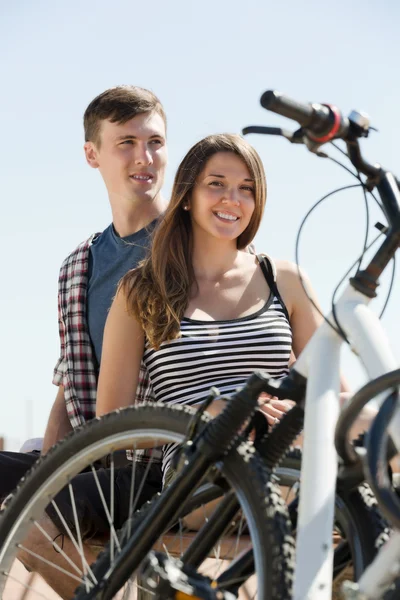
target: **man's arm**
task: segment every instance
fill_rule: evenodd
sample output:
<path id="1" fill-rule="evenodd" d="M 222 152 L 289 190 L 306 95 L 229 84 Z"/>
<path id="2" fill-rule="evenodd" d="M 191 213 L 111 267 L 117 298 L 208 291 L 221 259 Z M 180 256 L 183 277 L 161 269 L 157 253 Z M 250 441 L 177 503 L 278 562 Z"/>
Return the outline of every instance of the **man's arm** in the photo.
<path id="1" fill-rule="evenodd" d="M 63 386 L 59 386 L 58 392 L 50 413 L 44 437 L 42 451 L 42 455 L 48 452 L 49 448 L 65 437 L 73 429 L 69 419 L 67 412 L 64 395 L 64 390 Z"/>
<path id="2" fill-rule="evenodd" d="M 53 383 L 58 386 L 58 391 L 54 402 L 50 412 L 45 432 L 41 453 L 42 455 L 46 454 L 51 447 L 66 436 L 72 430 L 72 426 L 68 416 L 65 402 L 63 381 L 66 365 L 65 357 L 66 351 L 65 329 L 63 317 L 62 304 L 62 300 L 66 293 L 65 287 L 66 271 L 70 256 L 63 263 L 60 270 L 58 281 L 58 294 L 57 298 L 58 306 L 58 322 L 60 345 L 60 357 L 54 370 Z"/>

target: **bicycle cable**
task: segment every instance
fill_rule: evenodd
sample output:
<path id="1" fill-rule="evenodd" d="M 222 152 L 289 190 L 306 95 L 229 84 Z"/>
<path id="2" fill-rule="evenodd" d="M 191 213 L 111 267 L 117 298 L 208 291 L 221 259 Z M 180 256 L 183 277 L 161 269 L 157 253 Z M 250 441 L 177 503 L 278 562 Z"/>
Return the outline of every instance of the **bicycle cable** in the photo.
<path id="1" fill-rule="evenodd" d="M 393 262 L 391 278 L 388 290 L 386 299 L 379 315 L 379 319 L 381 319 L 387 307 L 391 294 L 394 282 L 395 277 L 396 265 L 396 255 L 393 255 Z M 373 199 L 384 215 L 385 212 L 381 202 L 379 200 L 374 194 L 371 189 L 367 191 Z M 331 141 L 331 145 L 338 151 L 348 158 L 348 153 L 333 141 Z M 356 176 L 356 174 L 346 167 L 331 157 L 327 155 L 327 157 L 344 167 L 350 173 L 354 176 Z M 332 301 L 333 305 L 336 292 L 340 285 L 350 272 L 348 271 L 345 276 L 338 285 L 336 289 Z M 369 224 L 368 222 L 367 233 L 365 240 L 365 251 L 367 251 L 367 245 Z M 365 184 L 363 184 L 365 201 L 367 206 L 366 188 Z M 362 183 L 363 183 L 358 172 L 357 175 L 357 179 Z M 361 268 L 362 257 L 359 262 L 358 268 Z"/>
<path id="2" fill-rule="evenodd" d="M 369 231 L 370 223 L 370 212 L 366 193 L 365 188 L 361 179 L 359 172 L 358 171 L 356 175 L 353 172 L 353 174 L 359 181 L 362 187 L 365 207 L 366 220 L 365 227 L 365 232 L 363 250 L 357 263 L 357 270 L 359 270 L 361 266 L 363 258 L 367 250 L 368 244 Z M 355 265 L 353 264 L 351 267 L 342 278 L 337 285 L 332 296 L 331 305 L 331 309 L 333 318 L 336 325 L 340 331 L 343 337 L 347 342 L 350 345 L 344 330 L 340 324 L 338 318 L 335 303 L 336 295 L 339 289 L 343 282 L 347 277 Z M 330 157 L 334 162 L 342 164 Z"/>
<path id="3" fill-rule="evenodd" d="M 301 223 L 297 234 L 295 248 L 295 257 L 299 279 L 305 293 L 309 300 L 320 315 L 329 326 L 341 336 L 346 343 L 351 345 L 338 320 L 334 303 L 337 292 L 344 281 L 356 265 L 359 270 L 366 252 L 370 249 L 384 232 L 384 230 L 379 233 L 370 244 L 368 244 L 370 217 L 367 193 L 370 194 L 380 209 L 384 212 L 381 204 L 372 192 L 368 189 L 358 173 L 355 173 L 340 161 L 325 153 L 319 153 L 320 157 L 327 158 L 344 169 L 360 182 L 357 184 L 344 186 L 336 189 L 330 192 L 318 200 L 309 210 L 306 214 Z M 363 191 L 366 214 L 366 233 L 364 237 L 363 249 L 360 255 L 357 259 L 346 272 L 339 282 L 334 291 L 332 298 L 332 314 L 335 325 L 325 316 L 308 292 L 304 279 L 301 272 L 299 257 L 300 238 L 304 226 L 310 216 L 319 205 L 333 195 L 342 191 L 356 187 L 362 187 Z M 387 296 L 379 318 L 381 318 L 388 304 L 393 287 L 395 275 L 395 258 L 393 258 L 393 263 L 392 274 Z M 347 153 L 335 144 L 331 142 L 336 149 L 347 157 Z"/>
<path id="4" fill-rule="evenodd" d="M 336 325 L 342 330 L 336 314 L 335 301 L 336 296 L 340 287 L 346 279 L 356 265 L 358 270 L 360 268 L 362 260 L 365 254 L 375 243 L 384 232 L 380 230 L 380 232 L 368 246 L 367 244 L 368 236 L 365 237 L 366 243 L 364 246 L 363 252 L 360 256 L 351 266 L 345 274 L 341 279 L 337 285 L 334 291 L 332 298 L 332 314 L 334 318 Z M 393 262 L 391 278 L 385 302 L 381 311 L 379 315 L 379 319 L 381 319 L 385 311 L 389 301 L 394 283 L 396 262 L 394 255 Z M 364 186 L 364 193 L 366 204 L 367 202 L 367 198 Z M 369 215 L 369 208 L 367 208 L 368 213 Z M 371 195 L 373 194 L 369 192 Z"/>
<path id="5" fill-rule="evenodd" d="M 365 254 L 369 250 L 368 242 L 369 228 L 370 224 L 369 217 L 369 208 L 368 204 L 367 193 L 371 196 L 384 215 L 385 213 L 383 206 L 377 197 L 373 194 L 372 190 L 368 190 L 367 187 L 361 178 L 359 172 L 355 173 L 344 164 L 325 153 L 325 157 L 328 158 L 343 168 L 355 177 L 362 184 L 366 210 L 366 233 L 364 243 L 364 250 L 358 262 L 357 270 L 359 270 Z M 386 298 L 382 309 L 379 315 L 379 319 L 381 319 L 388 305 L 393 287 L 396 268 L 396 256 L 394 255 L 392 259 L 393 262 L 391 278 Z M 334 292 L 332 299 L 332 312 L 335 322 L 339 329 L 342 329 L 337 319 L 335 304 L 335 300 L 336 294 L 339 288 L 356 264 L 354 263 L 351 268 L 347 271 L 345 276 L 341 279 Z M 349 159 L 347 152 L 345 151 L 332 141 L 331 145 Z"/>
<path id="6" fill-rule="evenodd" d="M 361 184 L 353 184 L 351 185 L 347 185 L 336 189 L 330 192 L 318 200 L 308 211 L 302 220 L 296 237 L 295 248 L 295 261 L 300 282 L 306 295 L 318 313 L 331 328 L 335 331 L 348 343 L 349 343 L 340 325 L 335 326 L 325 315 L 308 292 L 301 270 L 299 255 L 299 248 L 302 231 L 308 219 L 318 206 L 330 197 L 343 191 L 360 187 Z"/>

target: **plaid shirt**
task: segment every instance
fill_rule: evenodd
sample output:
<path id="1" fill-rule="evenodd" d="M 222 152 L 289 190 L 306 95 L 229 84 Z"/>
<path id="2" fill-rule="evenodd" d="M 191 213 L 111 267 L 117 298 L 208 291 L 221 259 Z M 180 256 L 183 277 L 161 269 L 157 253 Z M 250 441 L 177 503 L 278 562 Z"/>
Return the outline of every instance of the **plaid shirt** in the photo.
<path id="1" fill-rule="evenodd" d="M 79 245 L 65 260 L 61 266 L 58 286 L 58 313 L 59 331 L 61 346 L 61 354 L 54 370 L 53 383 L 58 386 L 63 385 L 67 412 L 71 423 L 74 428 L 95 417 L 98 367 L 90 337 L 86 318 L 87 310 L 87 277 L 91 242 L 100 234 L 94 234 L 87 240 Z M 152 399 L 152 389 L 145 369 L 141 368 L 136 396 L 136 402 Z"/>

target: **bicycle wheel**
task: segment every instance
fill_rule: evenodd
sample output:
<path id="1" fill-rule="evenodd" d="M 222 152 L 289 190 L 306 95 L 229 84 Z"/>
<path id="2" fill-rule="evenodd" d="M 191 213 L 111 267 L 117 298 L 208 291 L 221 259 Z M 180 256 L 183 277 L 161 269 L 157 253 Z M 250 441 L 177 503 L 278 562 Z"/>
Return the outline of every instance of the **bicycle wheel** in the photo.
<path id="1" fill-rule="evenodd" d="M 368 485 L 364 484 L 358 489 L 351 490 L 348 494 L 338 490 L 336 497 L 335 508 L 335 521 L 333 533 L 333 541 L 335 545 L 333 575 L 333 598 L 338 598 L 341 585 L 345 579 L 357 580 L 365 568 L 372 560 L 379 546 L 387 538 L 389 531 L 377 508 L 377 503 Z M 284 497 L 289 505 L 289 511 L 294 531 L 297 523 L 298 494 L 300 483 L 301 450 L 295 449 L 284 459 L 281 465 L 274 473 L 274 477 L 284 493 Z M 104 551 L 93 566 L 93 570 L 99 580 L 112 577 L 111 560 L 109 546 Z M 210 501 L 219 495 L 213 486 L 209 486 L 208 492 L 205 488 L 198 503 Z M 185 515 L 196 507 L 196 495 L 181 511 L 179 518 L 183 519 Z M 144 517 L 147 507 L 136 513 L 131 529 L 138 526 Z M 92 596 L 88 596 L 82 586 L 74 600 L 84 600 Z M 121 543 L 127 538 L 126 525 L 121 533 Z M 180 555 L 185 561 L 185 554 L 183 550 Z M 142 592 L 144 598 L 149 597 Z M 167 531 L 166 538 L 170 537 Z"/>
<path id="2" fill-rule="evenodd" d="M 121 548 L 117 533 L 118 520 L 130 522 L 136 509 L 146 501 L 141 497 L 150 468 L 154 465 L 153 455 L 146 461 L 142 480 L 137 482 L 137 460 L 130 461 L 131 485 L 129 496 L 129 506 L 124 515 L 117 515 L 117 502 L 111 490 L 108 499 L 95 465 L 106 455 L 110 456 L 108 473 L 112 488 L 118 471 L 113 461 L 119 450 L 129 449 L 137 456 L 144 448 L 159 447 L 167 443 L 182 444 L 195 411 L 187 407 L 170 407 L 158 404 L 148 404 L 118 411 L 91 423 L 61 442 L 36 464 L 17 489 L 0 517 L 0 592 L 5 600 L 10 582 L 19 578 L 12 569 L 15 559 L 22 556 L 26 565 L 30 556 L 35 563 L 44 564 L 47 571 L 54 569 L 53 580 L 57 577 L 57 592 L 65 599 L 73 596 L 66 590 L 83 583 L 87 597 L 94 594 L 101 586 L 87 560 L 85 553 L 88 546 L 83 530 L 85 519 L 79 519 L 78 483 L 82 478 L 84 468 L 90 467 L 89 475 L 95 480 L 103 510 L 108 524 L 109 552 L 112 573 L 112 561 L 117 561 Z M 242 444 L 238 449 L 229 453 L 212 471 L 218 478 L 217 507 L 210 506 L 208 491 L 194 517 L 202 524 L 212 520 L 212 516 L 221 504 L 221 498 L 233 493 L 240 509 L 215 541 L 212 551 L 196 571 L 204 577 L 204 582 L 214 581 L 241 551 L 251 545 L 254 551 L 255 574 L 250 582 L 246 574 L 237 584 L 242 593 L 261 598 L 291 598 L 291 586 L 293 569 L 293 548 L 286 508 L 275 486 L 268 478 L 265 469 L 250 446 Z M 193 529 L 193 523 L 178 519 L 178 524 L 163 551 L 179 554 L 184 550 L 183 543 L 190 548 L 196 536 L 187 529 Z M 50 509 L 58 518 L 57 523 L 63 536 L 63 544 L 54 542 L 43 525 L 44 511 Z M 21 585 L 30 590 L 31 598 L 54 598 L 48 590 L 43 593 L 42 582 L 28 582 L 21 576 Z M 64 508 L 58 509 L 58 499 L 67 491 L 71 499 L 73 518 L 67 518 Z M 37 536 L 43 536 L 43 547 L 55 557 L 49 561 L 46 553 L 41 557 L 37 550 Z M 136 584 L 130 580 L 121 592 L 127 598 Z M 89 548 L 94 549 L 99 540 L 91 538 Z M 32 535 L 36 538 L 36 546 L 28 545 Z M 210 418 L 202 416 L 202 427 Z M 68 544 L 72 551 L 65 552 Z M 77 558 L 71 560 L 73 551 Z"/>
<path id="3" fill-rule="evenodd" d="M 345 579 L 357 581 L 367 566 L 371 563 L 380 547 L 389 538 L 390 530 L 379 510 L 377 502 L 369 486 L 365 483 L 356 488 L 347 490 L 337 489 L 335 500 L 335 518 L 333 534 L 333 542 L 335 546 L 333 573 L 333 598 L 339 598 L 341 584 Z M 297 525 L 298 495 L 300 479 L 301 457 L 301 449 L 295 449 L 286 457 L 277 473 L 280 485 L 285 486 L 290 493 L 289 512 L 294 531 Z M 293 495 L 293 486 L 296 490 Z"/>

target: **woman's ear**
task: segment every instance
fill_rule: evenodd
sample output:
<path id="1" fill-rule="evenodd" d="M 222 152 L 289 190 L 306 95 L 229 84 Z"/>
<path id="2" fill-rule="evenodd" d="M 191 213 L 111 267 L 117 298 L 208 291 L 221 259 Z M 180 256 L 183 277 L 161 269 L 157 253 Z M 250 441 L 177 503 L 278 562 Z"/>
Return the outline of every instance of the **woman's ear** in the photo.
<path id="1" fill-rule="evenodd" d="M 183 202 L 182 207 L 185 211 L 189 211 L 191 206 L 190 205 L 190 198 L 189 194 L 187 194 L 184 201 Z"/>

